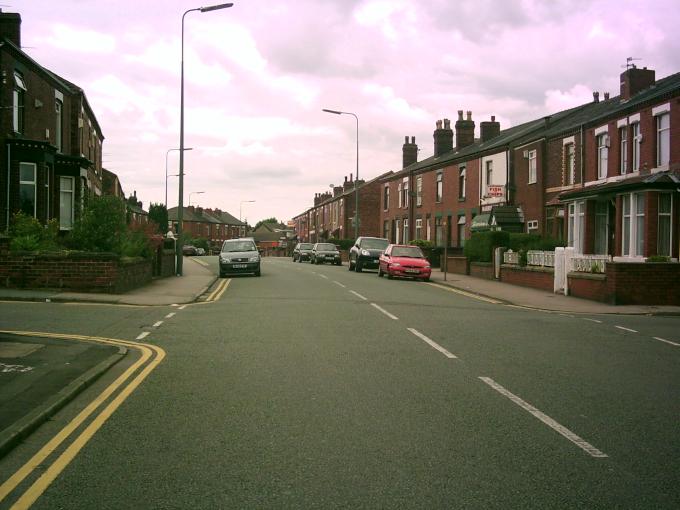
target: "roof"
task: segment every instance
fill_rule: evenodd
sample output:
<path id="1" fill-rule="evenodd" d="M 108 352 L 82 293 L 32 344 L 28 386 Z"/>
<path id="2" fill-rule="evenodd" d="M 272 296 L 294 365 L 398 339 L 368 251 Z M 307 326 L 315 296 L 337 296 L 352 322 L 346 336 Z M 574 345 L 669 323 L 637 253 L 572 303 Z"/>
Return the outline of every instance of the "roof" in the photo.
<path id="1" fill-rule="evenodd" d="M 353 187 L 337 195 L 333 196 L 318 204 L 309 208 L 305 212 L 330 203 L 340 198 L 353 194 L 355 188 Z M 377 176 L 366 182 L 362 182 L 357 188 L 359 190 L 375 182 L 379 181 L 393 173 L 393 171 L 387 171 Z M 297 215 L 296 218 L 301 215 Z"/>
<path id="2" fill-rule="evenodd" d="M 647 175 L 642 175 L 605 183 L 588 186 L 562 193 L 558 198 L 562 201 L 583 198 L 596 195 L 613 194 L 629 190 L 649 188 L 676 190 L 680 184 L 680 174 L 669 171 L 665 171 Z"/>

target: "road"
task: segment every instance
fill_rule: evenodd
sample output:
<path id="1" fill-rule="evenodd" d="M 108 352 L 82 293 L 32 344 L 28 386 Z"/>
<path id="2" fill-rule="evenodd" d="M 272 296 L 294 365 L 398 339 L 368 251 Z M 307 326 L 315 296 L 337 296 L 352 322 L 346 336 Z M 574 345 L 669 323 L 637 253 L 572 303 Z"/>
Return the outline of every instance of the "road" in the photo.
<path id="1" fill-rule="evenodd" d="M 577 316 L 526 310 L 458 294 L 435 284 L 379 278 L 372 272 L 357 274 L 343 267 L 294 264 L 288 259 L 265 259 L 262 277 L 234 277 L 210 294 L 214 301 L 180 307 L 138 307 L 71 305 L 48 303 L 0 303 L 1 329 L 74 334 L 137 341 L 161 348 L 166 355 L 128 395 L 51 482 L 37 493 L 32 508 L 680 508 L 680 433 L 680 319 L 638 316 Z M 135 353 L 0 462 L 0 481 L 8 478 L 141 355 Z M 0 508 L 8 508 L 66 448 L 64 444 L 27 476 Z M 215 270 L 217 260 L 206 258 Z"/>

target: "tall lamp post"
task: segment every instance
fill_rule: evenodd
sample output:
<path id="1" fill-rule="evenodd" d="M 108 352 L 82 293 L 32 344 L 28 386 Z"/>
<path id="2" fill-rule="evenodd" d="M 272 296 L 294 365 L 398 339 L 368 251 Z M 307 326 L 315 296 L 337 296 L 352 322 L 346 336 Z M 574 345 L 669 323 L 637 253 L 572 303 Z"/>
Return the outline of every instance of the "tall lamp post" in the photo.
<path id="1" fill-rule="evenodd" d="M 185 17 L 189 12 L 198 11 L 202 13 L 232 7 L 234 3 L 227 3 L 210 6 L 191 9 L 184 12 L 181 23 L 181 83 L 180 116 L 179 171 L 179 189 L 178 212 L 178 238 L 181 239 L 183 218 L 183 180 L 184 174 L 183 170 L 184 160 L 184 66 L 184 21 Z M 180 241 L 176 246 L 177 269 L 177 275 L 182 277 L 183 271 L 183 265 L 182 244 Z"/>
<path id="2" fill-rule="evenodd" d="M 165 165 L 165 172 L 166 176 L 165 183 L 165 207 L 167 212 L 168 200 L 168 177 L 172 176 L 176 176 L 180 174 L 168 175 L 168 156 L 170 152 L 175 151 L 180 151 L 177 147 L 166 151 Z M 193 150 L 193 148 L 184 148 L 184 151 L 188 151 Z"/>
<path id="3" fill-rule="evenodd" d="M 350 115 L 354 117 L 356 121 L 356 178 L 354 186 L 355 196 L 355 204 L 354 229 L 355 239 L 358 238 L 359 226 L 359 196 L 357 183 L 359 179 L 359 125 L 358 116 L 351 112 L 347 112 L 328 109 L 323 109 L 324 112 L 339 115 Z"/>
<path id="4" fill-rule="evenodd" d="M 198 191 L 194 192 L 190 192 L 189 195 L 189 206 L 191 206 L 191 196 L 197 194 L 203 194 L 206 192 L 204 191 Z"/>
<path id="5" fill-rule="evenodd" d="M 257 202 L 254 200 L 246 200 L 240 202 L 239 213 L 239 220 L 241 223 L 242 219 L 242 204 L 247 203 L 252 203 Z"/>

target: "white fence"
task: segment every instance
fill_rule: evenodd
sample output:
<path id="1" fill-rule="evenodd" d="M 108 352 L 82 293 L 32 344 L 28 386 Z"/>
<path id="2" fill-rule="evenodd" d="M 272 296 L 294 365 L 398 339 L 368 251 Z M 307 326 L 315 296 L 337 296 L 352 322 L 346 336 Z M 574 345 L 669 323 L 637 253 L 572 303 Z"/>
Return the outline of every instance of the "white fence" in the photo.
<path id="1" fill-rule="evenodd" d="M 605 273 L 605 264 L 613 259 L 608 255 L 575 255 L 573 258 L 573 266 L 570 271 L 596 273 Z M 555 252 L 551 251 L 545 251 L 531 250 L 527 252 L 527 266 L 548 267 L 555 268 Z M 509 250 L 503 253 L 503 263 L 508 264 L 519 264 L 519 252 L 515 252 Z"/>
<path id="2" fill-rule="evenodd" d="M 573 270 L 579 272 L 600 273 L 604 273 L 605 271 L 606 262 L 611 262 L 611 256 L 607 255 L 578 255 L 573 257 L 573 263 L 574 265 Z"/>

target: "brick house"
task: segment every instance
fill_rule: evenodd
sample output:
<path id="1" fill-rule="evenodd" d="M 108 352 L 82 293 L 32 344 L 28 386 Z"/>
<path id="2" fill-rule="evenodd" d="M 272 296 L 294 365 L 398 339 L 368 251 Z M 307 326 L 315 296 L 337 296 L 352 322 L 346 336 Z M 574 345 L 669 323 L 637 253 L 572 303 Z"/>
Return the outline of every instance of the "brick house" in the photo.
<path id="1" fill-rule="evenodd" d="M 0 109 L 0 132 L 3 138 L 0 142 L 0 206 L 3 229 L 8 226 L 12 215 L 20 211 L 37 218 L 40 222 L 45 223 L 52 219 L 57 219 L 61 230 L 69 230 L 82 209 L 85 197 L 102 194 L 102 145 L 104 138 L 102 131 L 82 89 L 38 64 L 21 49 L 21 18 L 19 14 L 0 12 L 0 68 L 7 85 L 0 94 L 1 103 L 12 107 Z"/>
<path id="2" fill-rule="evenodd" d="M 241 237 L 245 235 L 246 225 L 227 212 L 217 209 L 204 209 L 200 207 L 189 206 L 184 208 L 182 232 L 193 238 L 203 238 L 208 240 L 213 248 L 219 247 L 224 240 Z M 178 210 L 177 206 L 168 210 L 168 219 L 172 227 L 172 232 L 177 232 Z"/>

